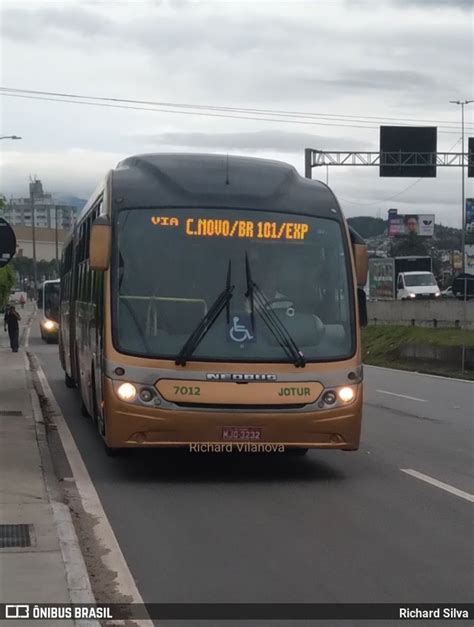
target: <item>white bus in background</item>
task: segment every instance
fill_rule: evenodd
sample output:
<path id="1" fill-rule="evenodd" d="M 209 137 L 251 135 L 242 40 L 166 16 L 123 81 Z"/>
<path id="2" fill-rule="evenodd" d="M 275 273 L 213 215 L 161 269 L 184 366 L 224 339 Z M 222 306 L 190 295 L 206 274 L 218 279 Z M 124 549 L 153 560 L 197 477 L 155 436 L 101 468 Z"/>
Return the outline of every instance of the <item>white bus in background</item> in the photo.
<path id="1" fill-rule="evenodd" d="M 38 302 L 38 306 L 42 311 L 40 322 L 40 328 L 41 338 L 48 343 L 57 342 L 59 335 L 60 303 L 60 279 L 44 281 L 41 287 Z"/>

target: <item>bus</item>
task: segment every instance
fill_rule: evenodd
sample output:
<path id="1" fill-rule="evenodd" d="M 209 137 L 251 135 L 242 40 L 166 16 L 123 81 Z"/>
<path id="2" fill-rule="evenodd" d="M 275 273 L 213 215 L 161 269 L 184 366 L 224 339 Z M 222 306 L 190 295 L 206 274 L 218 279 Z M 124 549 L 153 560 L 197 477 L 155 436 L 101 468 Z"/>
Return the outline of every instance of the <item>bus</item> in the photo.
<path id="1" fill-rule="evenodd" d="M 54 280 L 47 280 L 41 285 L 38 300 L 38 307 L 43 310 L 40 320 L 40 328 L 41 338 L 48 343 L 58 342 L 59 332 L 60 308 L 60 279 Z"/>
<path id="2" fill-rule="evenodd" d="M 126 158 L 107 174 L 80 214 L 75 230 L 64 246 L 61 267 L 60 357 L 67 387 L 78 387 L 83 413 L 91 416 L 109 455 L 133 447 L 185 447 L 194 450 L 282 450 L 303 454 L 310 448 L 355 450 L 359 447 L 363 393 L 360 326 L 366 323 L 365 287 L 367 276 L 367 249 L 361 237 L 349 229 L 334 193 L 323 183 L 302 178 L 293 166 L 276 161 L 234 156 L 186 154 L 146 154 Z"/>

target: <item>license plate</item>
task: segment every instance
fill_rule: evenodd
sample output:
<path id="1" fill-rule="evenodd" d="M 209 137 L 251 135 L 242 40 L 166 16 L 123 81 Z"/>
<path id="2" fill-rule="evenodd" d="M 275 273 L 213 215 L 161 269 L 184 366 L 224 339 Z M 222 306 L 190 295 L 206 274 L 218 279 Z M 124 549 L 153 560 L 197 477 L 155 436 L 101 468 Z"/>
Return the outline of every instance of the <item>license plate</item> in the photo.
<path id="1" fill-rule="evenodd" d="M 253 427 L 224 427 L 223 429 L 222 436 L 223 440 L 242 441 L 257 441 L 261 440 L 261 429 Z"/>

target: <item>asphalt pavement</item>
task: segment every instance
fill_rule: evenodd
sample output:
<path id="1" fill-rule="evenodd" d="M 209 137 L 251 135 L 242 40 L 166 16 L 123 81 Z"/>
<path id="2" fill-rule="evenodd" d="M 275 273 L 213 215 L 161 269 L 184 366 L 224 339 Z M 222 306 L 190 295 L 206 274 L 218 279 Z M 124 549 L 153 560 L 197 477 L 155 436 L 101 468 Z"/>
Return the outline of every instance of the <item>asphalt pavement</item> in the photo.
<path id="1" fill-rule="evenodd" d="M 81 416 L 77 393 L 65 387 L 55 345 L 42 344 L 34 327 L 29 348 L 36 353 L 75 440 L 144 602 L 177 603 L 183 602 L 394 603 L 466 603 L 472 601 L 474 577 L 472 500 L 473 488 L 473 415 L 474 384 L 371 367 L 366 367 L 365 404 L 362 445 L 358 452 L 310 451 L 304 459 L 283 455 L 201 455 L 176 451 L 132 451 L 122 458 L 107 458 L 90 420 Z M 210 623 L 187 622 L 186 626 Z"/>

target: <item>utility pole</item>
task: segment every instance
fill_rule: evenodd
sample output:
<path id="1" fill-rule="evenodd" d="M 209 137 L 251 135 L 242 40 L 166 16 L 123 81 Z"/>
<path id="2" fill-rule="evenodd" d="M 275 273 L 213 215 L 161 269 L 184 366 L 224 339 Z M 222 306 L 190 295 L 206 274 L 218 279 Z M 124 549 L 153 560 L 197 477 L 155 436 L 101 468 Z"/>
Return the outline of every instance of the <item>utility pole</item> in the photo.
<path id="1" fill-rule="evenodd" d="M 58 272 L 59 264 L 59 257 L 58 236 L 58 207 L 59 206 L 55 205 L 55 241 L 56 263 L 56 269 Z"/>
<path id="2" fill-rule="evenodd" d="M 35 220 L 35 212 L 34 189 L 34 185 L 31 185 L 30 181 L 30 194 L 31 210 L 32 232 L 33 263 L 33 265 L 34 297 L 35 303 L 37 300 L 37 270 L 36 247 L 36 243 Z"/>
<path id="3" fill-rule="evenodd" d="M 465 168 L 464 159 L 464 138 L 465 134 L 464 129 L 464 106 L 474 102 L 474 100 L 454 100 L 449 102 L 461 106 L 462 150 L 462 160 L 461 164 L 462 180 L 461 192 L 462 212 L 462 217 L 461 250 L 462 264 L 461 271 L 465 273 L 465 235 L 466 223 L 465 200 L 465 177 L 464 166 Z"/>

